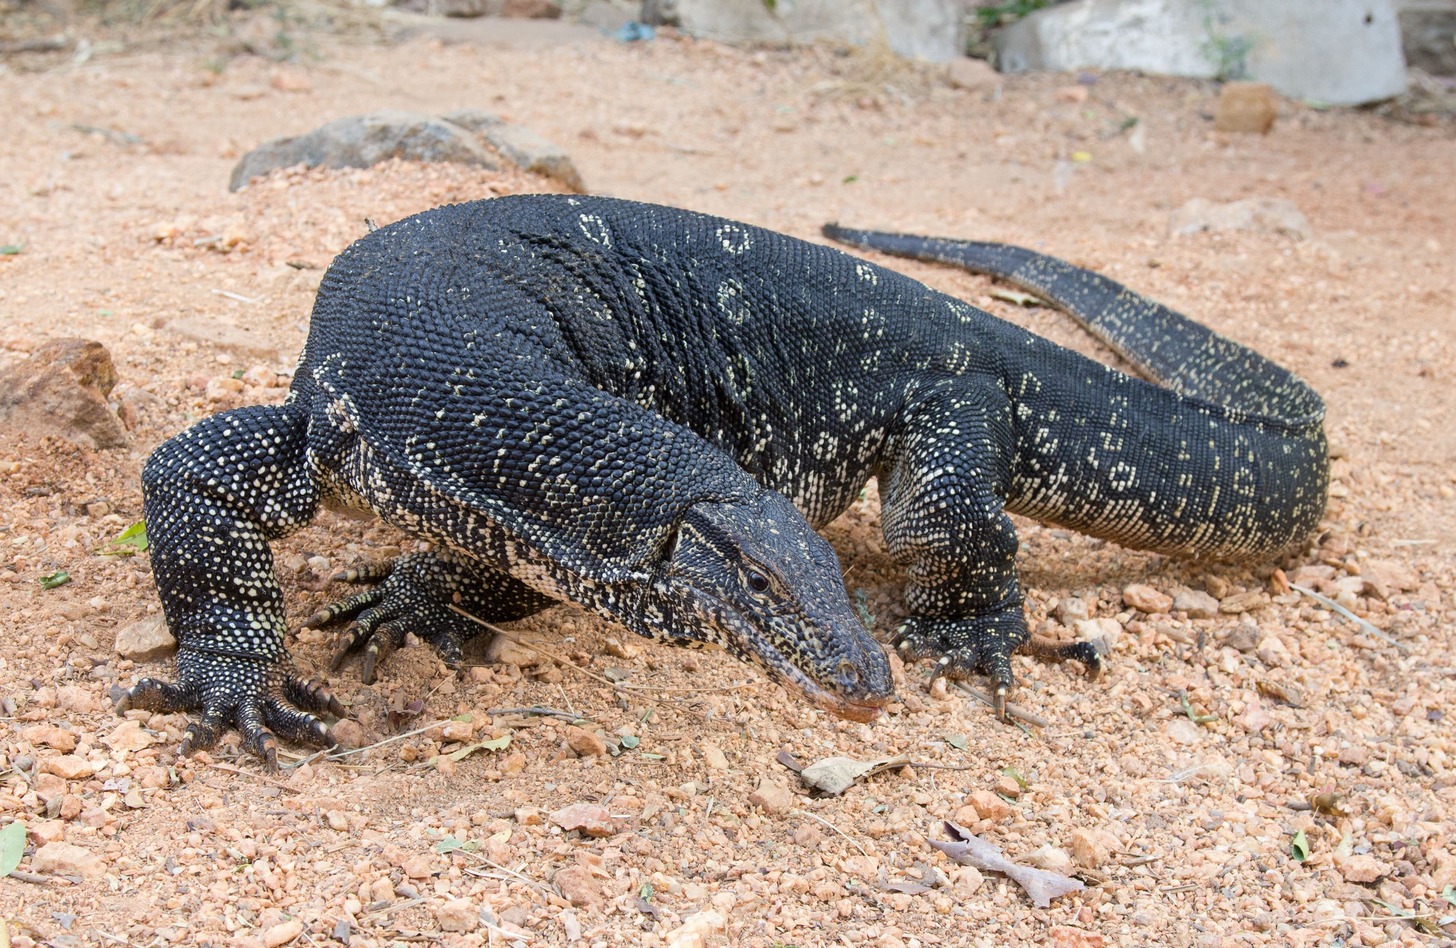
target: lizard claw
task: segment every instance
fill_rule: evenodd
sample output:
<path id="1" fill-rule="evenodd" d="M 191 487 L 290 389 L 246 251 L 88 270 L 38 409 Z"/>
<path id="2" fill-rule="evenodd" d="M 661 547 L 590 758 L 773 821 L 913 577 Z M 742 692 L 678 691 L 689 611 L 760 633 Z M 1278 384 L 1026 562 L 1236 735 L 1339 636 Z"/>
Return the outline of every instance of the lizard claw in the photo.
<path id="1" fill-rule="evenodd" d="M 212 748 L 229 727 L 237 727 L 247 748 L 262 759 L 270 772 L 277 771 L 277 738 L 324 747 L 334 746 L 328 726 L 315 713 L 327 713 L 341 718 L 346 712 L 322 681 L 298 676 L 288 662 L 196 651 L 185 646 L 178 652 L 178 680 L 176 684 L 145 677 L 121 695 L 116 704 L 117 710 L 143 709 L 166 713 L 201 711 L 201 717 L 189 724 L 179 751 L 183 755 Z"/>
<path id="2" fill-rule="evenodd" d="M 1041 660 L 1061 662 L 1069 659 L 1083 662 L 1091 678 L 1099 675 L 1104 648 L 1093 642 L 1047 643 L 1030 639 L 1018 613 L 1004 612 L 992 616 L 960 619 L 910 617 L 896 632 L 890 641 L 906 660 L 938 658 L 930 677 L 963 680 L 983 673 L 991 679 L 995 712 L 1000 720 L 1007 721 L 1006 702 L 1015 681 L 1010 658 L 1015 651 L 1024 650 Z"/>
<path id="3" fill-rule="evenodd" d="M 360 678 L 366 685 L 374 682 L 378 666 L 403 645 L 410 631 L 434 647 L 448 667 L 456 668 L 463 662 L 462 643 L 476 632 L 468 621 L 444 605 L 458 597 L 456 573 L 438 567 L 438 558 L 412 553 L 385 564 L 370 564 L 334 575 L 334 581 L 379 583 L 373 588 L 325 606 L 303 621 L 304 626 L 316 627 L 353 619 L 354 625 L 344 633 L 330 667 L 337 671 L 352 653 L 363 650 Z"/>

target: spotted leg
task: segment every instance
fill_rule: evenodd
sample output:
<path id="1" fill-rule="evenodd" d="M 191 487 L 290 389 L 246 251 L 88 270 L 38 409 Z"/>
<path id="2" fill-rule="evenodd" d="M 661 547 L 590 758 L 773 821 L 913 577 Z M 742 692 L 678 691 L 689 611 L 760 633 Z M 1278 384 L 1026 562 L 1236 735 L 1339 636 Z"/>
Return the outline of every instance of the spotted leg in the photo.
<path id="1" fill-rule="evenodd" d="M 907 572 L 906 600 L 912 614 L 896 633 L 895 644 L 907 658 L 938 658 L 935 675 L 959 678 L 982 672 L 993 680 L 999 713 L 1004 717 L 1005 696 L 1014 682 L 1010 656 L 1029 642 L 1014 560 L 1019 541 L 1003 506 L 1013 448 L 1009 400 L 993 382 L 962 378 L 920 393 L 902 416 L 902 426 L 892 442 L 892 458 L 883 480 L 883 527 L 888 549 Z M 1096 670 L 1099 656 L 1092 646 L 1081 644 L 1035 649 L 1040 658 L 1076 658 Z"/>
<path id="2" fill-rule="evenodd" d="M 166 442 L 150 457 L 143 470 L 144 510 L 154 574 L 168 626 L 179 643 L 176 683 L 143 678 L 120 698 L 117 710 L 201 711 L 201 718 L 189 725 L 181 751 L 208 749 L 229 726 L 240 729 L 246 746 L 276 770 L 276 736 L 323 746 L 332 744 L 328 728 L 315 713 L 345 713 L 322 682 L 298 676 L 285 649 L 283 599 L 274 571 L 269 543 L 311 520 L 320 499 L 306 463 L 307 416 L 294 406 L 258 406 L 217 414 Z"/>
<path id="3" fill-rule="evenodd" d="M 451 604 L 487 622 L 511 621 L 537 613 L 554 602 L 504 572 L 443 553 L 409 553 L 388 563 L 347 571 L 333 578 L 340 581 L 377 583 L 371 589 L 324 607 L 304 621 L 303 625 L 317 627 L 352 618 L 356 620 L 335 656 L 331 670 L 338 670 L 348 655 L 362 648 L 364 653 L 360 677 L 366 684 L 374 682 L 377 665 L 404 642 L 406 634 L 412 632 L 435 648 L 450 668 L 460 665 L 462 644 L 485 628 L 450 608 Z"/>

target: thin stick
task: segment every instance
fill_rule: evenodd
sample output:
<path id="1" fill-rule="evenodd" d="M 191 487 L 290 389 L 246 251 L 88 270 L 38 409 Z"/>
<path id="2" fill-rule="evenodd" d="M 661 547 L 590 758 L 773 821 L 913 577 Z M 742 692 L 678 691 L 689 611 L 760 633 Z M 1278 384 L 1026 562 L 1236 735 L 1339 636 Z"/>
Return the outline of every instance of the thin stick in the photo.
<path id="1" fill-rule="evenodd" d="M 539 706 L 531 707 L 509 708 L 496 708 L 488 709 L 487 713 L 498 716 L 513 715 L 525 715 L 548 716 L 560 718 L 570 721 L 590 721 L 597 724 L 594 719 L 570 712 Z"/>
<path id="2" fill-rule="evenodd" d="M 574 714 L 576 713 L 573 705 L 565 691 L 563 686 L 559 680 L 557 683 L 558 691 L 562 698 L 568 710 Z"/>
<path id="3" fill-rule="evenodd" d="M 476 859 L 491 867 L 502 875 L 503 879 L 519 882 L 547 893 L 552 893 L 552 889 L 545 884 L 537 881 L 517 870 L 498 864 L 479 852 L 472 852 L 464 850 L 453 850 L 461 853 L 467 857 Z M 463 870 L 470 874 L 485 877 L 497 877 L 485 874 L 482 870 L 467 867 Z"/>
<path id="4" fill-rule="evenodd" d="M 1037 727 L 1045 728 L 1050 726 L 1050 722 L 1046 719 L 1015 704 L 1008 702 L 1005 706 L 1006 713 L 1010 717 L 1015 718 Z M 996 703 L 993 697 L 987 693 L 959 681 L 954 681 L 950 683 L 959 690 L 980 701 L 990 707 L 994 708 Z"/>
<path id="5" fill-rule="evenodd" d="M 507 640 L 537 652 L 550 659 L 583 675 L 599 682 L 614 690 L 621 688 L 620 684 L 593 672 L 538 644 L 525 642 L 499 627 L 468 612 L 451 603 L 446 603 L 446 607 Z M 653 696 L 645 689 L 633 689 L 635 694 L 648 701 L 672 706 L 701 720 L 707 720 L 706 716 L 680 703 Z M 702 689 L 691 689 L 698 692 Z M 652 688 L 659 691 L 664 689 Z"/>
<path id="6" fill-rule="evenodd" d="M 221 296 L 239 302 L 250 304 L 255 304 L 262 301 L 256 298 L 252 298 L 230 291 L 214 288 L 211 292 L 216 295 Z"/>
<path id="7" fill-rule="evenodd" d="M 258 772 L 244 770 L 224 763 L 212 762 L 209 767 L 235 774 L 243 775 L 269 784 L 286 791 L 294 793 L 300 792 L 298 788 L 294 787 L 283 781 Z"/>
<path id="8" fill-rule="evenodd" d="M 722 686 L 713 688 L 635 685 L 625 682 L 614 683 L 616 688 L 633 691 L 649 691 L 665 693 L 692 693 L 697 694 L 720 693 L 726 693 L 745 689 L 753 686 L 757 682 L 751 681 L 745 681 L 726 686 Z"/>
<path id="9" fill-rule="evenodd" d="M 563 665 L 574 669 L 584 675 L 611 687 L 615 687 L 615 683 L 603 676 L 597 674 L 536 643 L 525 642 L 497 626 L 470 613 L 452 603 L 446 603 L 447 608 L 476 623 L 507 640 L 532 650 Z"/>
<path id="10" fill-rule="evenodd" d="M 1411 647 L 1383 632 L 1371 623 L 1357 616 L 1341 604 L 1302 585 L 1291 583 L 1290 588 L 1310 597 L 1333 611 L 1365 632 L 1394 646 L 1398 649 L 1408 653 L 1412 651 Z"/>
<path id="11" fill-rule="evenodd" d="M 793 809 L 792 813 L 808 817 L 819 822 L 847 840 L 867 858 L 870 858 L 868 853 L 860 843 L 848 834 L 827 820 L 817 815 L 801 809 Z"/>
<path id="12" fill-rule="evenodd" d="M 371 744 L 355 748 L 340 751 L 330 754 L 330 760 L 349 756 L 384 746 L 391 743 L 424 733 L 434 728 L 446 725 L 450 721 L 440 720 L 427 725 L 407 732 L 400 733 Z"/>

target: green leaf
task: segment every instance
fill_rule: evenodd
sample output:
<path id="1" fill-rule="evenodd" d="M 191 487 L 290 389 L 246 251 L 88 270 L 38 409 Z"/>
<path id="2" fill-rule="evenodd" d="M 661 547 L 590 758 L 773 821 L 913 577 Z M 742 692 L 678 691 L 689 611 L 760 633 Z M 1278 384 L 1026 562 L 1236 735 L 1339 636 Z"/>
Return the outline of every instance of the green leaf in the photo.
<path id="1" fill-rule="evenodd" d="M 130 525 L 120 534 L 109 542 L 107 546 L 101 550 L 101 555 L 116 555 L 129 556 L 149 549 L 149 542 L 145 522 L 139 521 Z"/>
<path id="2" fill-rule="evenodd" d="M 452 836 L 446 836 L 437 843 L 435 847 L 437 853 L 444 854 L 454 851 L 472 852 L 478 850 L 480 845 L 477 841 L 469 840 L 464 841 Z"/>
<path id="3" fill-rule="evenodd" d="M 653 894 L 653 888 L 650 882 L 644 882 L 639 892 L 639 896 L 645 901 L 650 901 Z"/>
<path id="4" fill-rule="evenodd" d="M 22 821 L 17 820 L 0 829 L 0 877 L 6 877 L 17 868 L 23 855 L 26 835 L 26 827 Z"/>
<path id="5" fill-rule="evenodd" d="M 1303 830 L 1301 829 L 1294 834 L 1291 843 L 1291 854 L 1292 858 L 1301 863 L 1305 861 L 1309 858 L 1309 847 L 1307 839 Z"/>
<path id="6" fill-rule="evenodd" d="M 0 245 L 0 255 L 10 256 L 11 255 L 17 255 L 23 252 L 25 248 L 25 244 L 12 244 Z"/>
<path id="7" fill-rule="evenodd" d="M 483 741 L 468 745 L 454 751 L 447 755 L 448 759 L 454 762 L 458 762 L 479 751 L 499 751 L 505 749 L 511 742 L 511 736 L 508 734 L 499 738 Z"/>
<path id="8" fill-rule="evenodd" d="M 39 581 L 43 589 L 47 590 L 56 588 L 71 582 L 71 575 L 66 571 L 60 570 L 42 577 Z"/>
<path id="9" fill-rule="evenodd" d="M 1030 787 L 1030 781 L 1015 768 L 1009 766 L 1002 769 L 1003 774 L 1011 777 L 1024 791 Z"/>
<path id="10" fill-rule="evenodd" d="M 640 738 L 634 735 L 625 735 L 620 737 L 620 743 L 623 748 L 630 749 L 636 748 L 640 743 Z"/>
<path id="11" fill-rule="evenodd" d="M 842 179 L 842 183 L 847 184 L 855 183 L 858 179 L 858 175 L 849 175 Z"/>
<path id="12" fill-rule="evenodd" d="M 645 752 L 638 755 L 641 759 L 655 760 L 661 760 L 665 759 L 665 755 Z"/>
<path id="13" fill-rule="evenodd" d="M 1217 715 L 1197 713 L 1194 709 L 1186 694 L 1187 693 L 1180 694 L 1180 701 L 1182 709 L 1186 716 L 1196 724 L 1203 724 L 1214 721 L 1219 719 Z"/>
<path id="14" fill-rule="evenodd" d="M 956 734 L 944 735 L 945 742 L 952 747 L 958 750 L 964 751 L 968 750 L 968 740 L 964 735 Z"/>

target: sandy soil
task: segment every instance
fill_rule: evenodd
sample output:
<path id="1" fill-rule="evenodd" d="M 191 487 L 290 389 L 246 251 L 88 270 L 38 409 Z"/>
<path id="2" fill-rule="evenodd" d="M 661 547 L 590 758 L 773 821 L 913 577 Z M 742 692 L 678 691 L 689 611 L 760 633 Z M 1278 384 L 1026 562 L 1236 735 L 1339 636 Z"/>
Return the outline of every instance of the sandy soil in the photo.
<path id="1" fill-rule="evenodd" d="M 1225 137 L 1212 131 L 1212 86 L 1132 76 L 1016 78 L 991 91 L 954 88 L 939 75 L 821 51 L 742 51 L 667 37 L 636 46 L 539 31 L 506 45 L 414 40 L 375 46 L 299 34 L 294 63 L 228 52 L 227 42 L 99 31 L 89 59 L 24 54 L 1 63 L 0 243 L 22 249 L 0 258 L 0 367 L 60 335 L 97 338 L 114 354 L 132 448 L 94 453 L 25 432 L 0 440 L 0 664 L 5 680 L 0 811 L 30 832 L 22 874 L 0 883 L 12 944 L 325 943 L 600 944 L 866 945 L 1369 944 L 1450 941 L 1456 871 L 1452 631 L 1456 602 L 1453 292 L 1452 132 L 1287 103 L 1269 137 Z M 138 466 L 157 443 L 219 407 L 281 399 L 323 266 L 373 219 L 382 223 L 443 202 L 550 186 L 516 174 L 402 165 L 357 172 L 285 174 L 231 195 L 225 185 L 237 155 L 263 140 L 381 107 L 493 110 L 568 145 L 592 191 L 718 212 L 812 239 L 823 221 L 1023 242 L 1098 269 L 1261 349 L 1311 380 L 1326 396 L 1338 459 L 1327 521 L 1311 545 L 1279 563 L 1239 566 L 1170 561 L 1024 523 L 1023 563 L 1033 627 L 1069 639 L 1078 601 L 1117 641 L 1103 680 L 1019 658 L 1017 702 L 1046 726 L 1007 727 L 963 693 L 925 690 L 925 667 L 905 667 L 899 703 L 873 726 L 831 720 L 726 657 L 640 645 L 569 605 L 517 626 L 556 657 L 510 654 L 451 676 L 424 647 L 396 654 L 372 688 L 350 666 L 331 680 L 370 740 L 466 714 L 463 721 L 335 762 L 314 758 L 271 779 L 229 739 L 211 754 L 176 757 L 185 717 L 109 713 L 108 689 L 172 667 L 119 658 L 115 632 L 159 615 L 147 562 L 94 552 L 140 516 Z M 411 542 L 382 527 L 327 516 L 276 547 L 295 621 L 329 598 L 324 575 Z M 957 866 L 926 844 L 950 817 L 1021 859 L 1078 874 L 1089 888 L 1038 910 L 1006 876 Z M 882 635 L 903 615 L 873 493 L 828 532 Z M 1288 198 L 1309 217 L 1308 239 L 1259 232 L 1168 237 L 1169 212 L 1191 199 Z M 944 767 L 891 770 L 834 798 L 812 798 L 774 758 L 781 749 L 806 760 L 898 754 Z M 984 279 L 896 262 L 913 276 L 1093 353 L 1061 316 L 995 301 Z M 1123 589 L 1209 592 L 1226 610 L 1208 620 L 1129 607 Z M 1365 632 L 1283 585 L 1285 577 L 1319 583 L 1396 643 Z M 548 815 L 574 803 L 600 804 L 612 817 L 601 838 L 562 830 Z M 309 632 L 290 647 L 304 668 L 326 668 L 333 635 Z M 56 872 L 37 870 L 33 846 L 73 844 Z M 60 569 L 72 582 L 46 591 L 38 579 Z M 502 736 L 509 746 L 447 755 Z"/>

